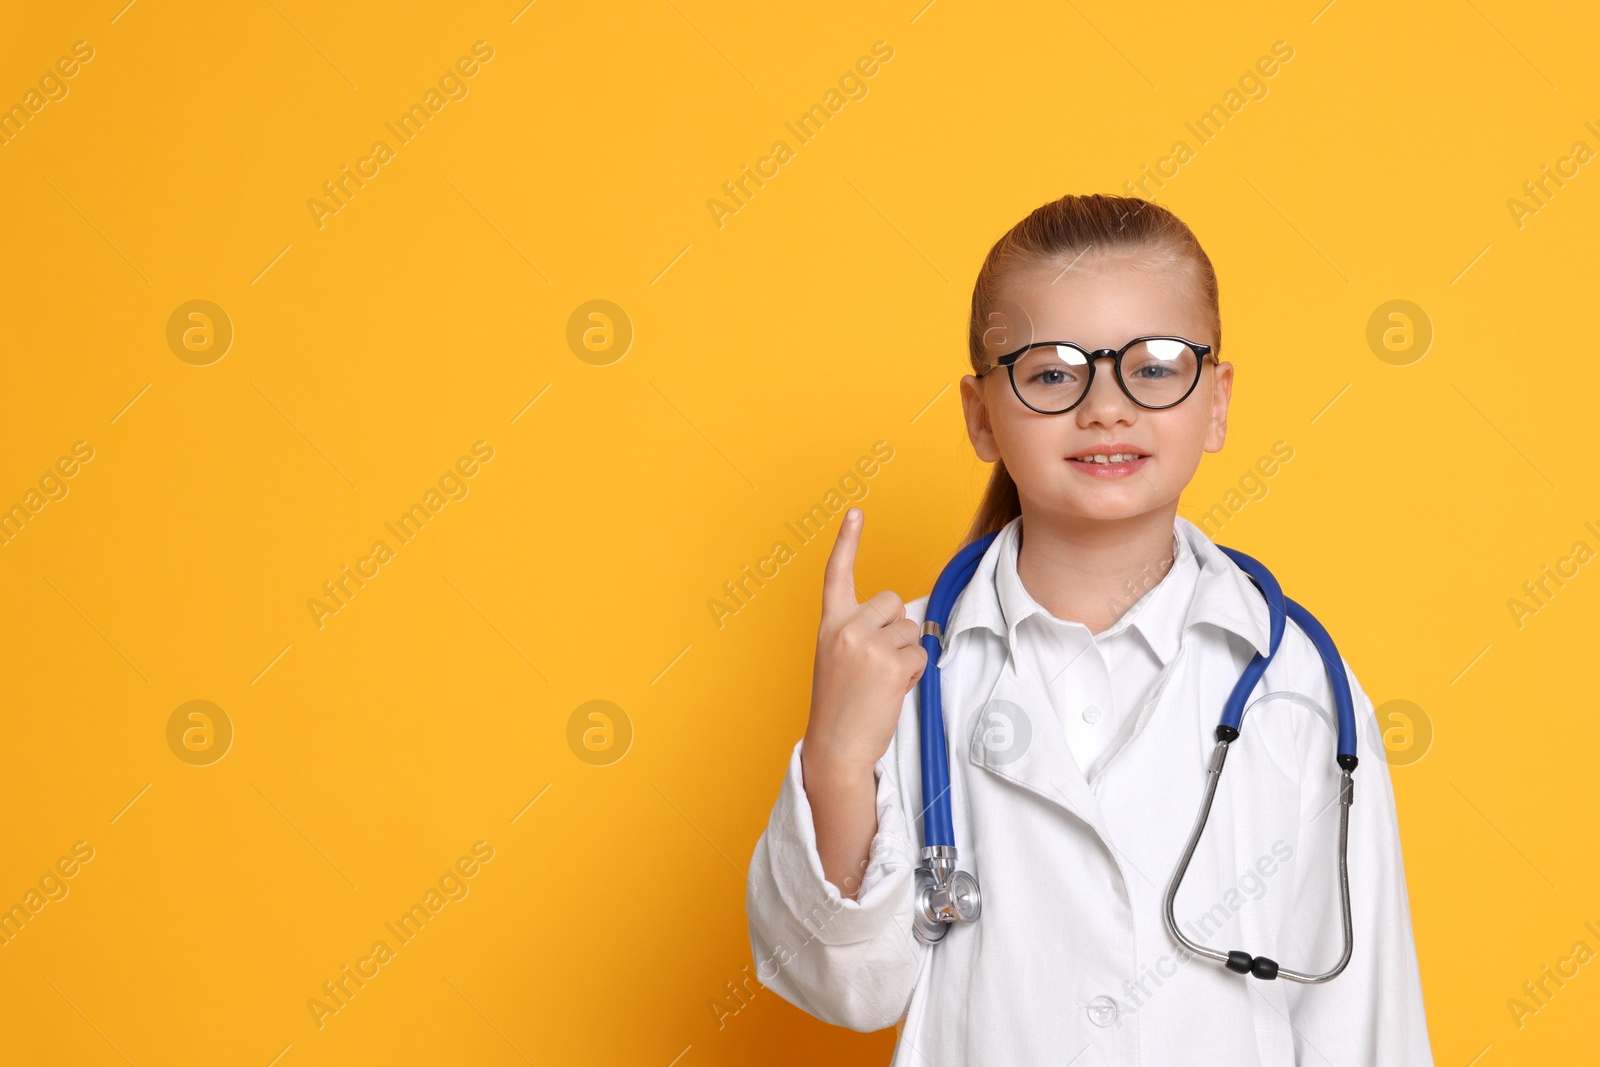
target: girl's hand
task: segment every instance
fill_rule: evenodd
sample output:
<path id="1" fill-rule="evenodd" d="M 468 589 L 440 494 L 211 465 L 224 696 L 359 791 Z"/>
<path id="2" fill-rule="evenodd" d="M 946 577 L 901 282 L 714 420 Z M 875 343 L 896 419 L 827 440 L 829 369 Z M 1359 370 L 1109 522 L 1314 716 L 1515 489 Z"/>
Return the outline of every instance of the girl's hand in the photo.
<path id="1" fill-rule="evenodd" d="M 929 658 L 920 643 L 920 626 L 906 615 L 904 603 L 894 592 L 882 591 L 862 603 L 857 603 L 853 571 L 864 515 L 860 509 L 851 508 L 845 517 L 825 569 L 822 612 L 817 645 L 810 716 L 802 750 L 805 762 L 820 770 L 851 772 L 870 769 L 885 754 L 894 733 L 904 699 L 921 677 Z"/>

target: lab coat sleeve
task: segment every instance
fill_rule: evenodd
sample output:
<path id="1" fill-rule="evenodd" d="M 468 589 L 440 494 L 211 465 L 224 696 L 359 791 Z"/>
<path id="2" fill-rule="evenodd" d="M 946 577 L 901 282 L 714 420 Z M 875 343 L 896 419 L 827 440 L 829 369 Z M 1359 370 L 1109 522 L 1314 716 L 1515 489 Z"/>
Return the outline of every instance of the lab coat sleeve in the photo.
<path id="1" fill-rule="evenodd" d="M 1358 756 L 1348 834 L 1348 861 L 1354 948 L 1350 962 L 1340 975 L 1321 985 L 1285 983 L 1298 1064 L 1362 1064 L 1371 1067 L 1416 1067 L 1433 1064 L 1412 925 L 1395 799 L 1383 742 L 1372 704 L 1346 664 L 1358 732 Z M 1297 908 L 1322 909 L 1318 936 L 1305 947 L 1310 954 L 1297 969 L 1322 970 L 1336 961 L 1342 948 L 1337 875 L 1337 806 L 1326 808 L 1340 780 L 1324 745 L 1318 747 L 1304 781 L 1320 783 L 1323 795 L 1306 799 L 1307 818 L 1324 809 L 1329 814 L 1310 819 L 1301 839 L 1316 851 L 1301 850 L 1304 861 L 1297 877 Z M 1331 690 L 1323 676 L 1324 691 L 1332 709 Z"/>
<path id="2" fill-rule="evenodd" d="M 905 1014 L 923 957 L 913 933 L 912 911 L 915 856 L 896 769 L 895 743 L 875 765 L 878 829 L 870 843 L 868 861 L 856 899 L 846 899 L 824 875 L 801 767 L 802 740 L 794 746 L 768 825 L 755 846 L 746 894 L 750 939 L 758 980 L 789 1002 L 828 1023 L 866 1032 L 890 1027 Z"/>

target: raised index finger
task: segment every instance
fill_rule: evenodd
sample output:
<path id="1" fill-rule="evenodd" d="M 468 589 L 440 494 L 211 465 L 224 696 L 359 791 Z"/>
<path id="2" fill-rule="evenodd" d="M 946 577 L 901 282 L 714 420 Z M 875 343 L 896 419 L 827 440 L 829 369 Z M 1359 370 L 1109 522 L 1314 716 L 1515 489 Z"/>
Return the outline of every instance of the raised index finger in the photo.
<path id="1" fill-rule="evenodd" d="M 848 509 L 827 562 L 823 582 L 823 617 L 842 615 L 858 607 L 853 571 L 864 515 L 861 509 L 853 507 Z"/>

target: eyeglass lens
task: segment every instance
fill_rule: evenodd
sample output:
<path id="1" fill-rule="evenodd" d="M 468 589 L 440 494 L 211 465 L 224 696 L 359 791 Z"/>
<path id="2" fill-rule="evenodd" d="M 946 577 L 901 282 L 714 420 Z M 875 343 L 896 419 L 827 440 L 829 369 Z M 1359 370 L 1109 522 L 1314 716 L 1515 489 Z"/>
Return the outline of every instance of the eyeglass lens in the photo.
<path id="1" fill-rule="evenodd" d="M 1122 361 L 1123 381 L 1136 402 L 1151 407 L 1162 407 L 1178 402 L 1193 385 L 1197 376 L 1197 359 L 1192 349 L 1180 341 L 1152 338 L 1129 348 Z M 1083 396 L 1089 377 L 1088 360 L 1084 353 L 1068 345 L 1042 345 L 1025 352 L 1013 366 L 1015 384 L 1021 396 L 1031 407 L 1045 411 L 1062 410 L 1074 404 Z M 1101 367 L 1101 373 L 1110 373 L 1111 367 Z"/>

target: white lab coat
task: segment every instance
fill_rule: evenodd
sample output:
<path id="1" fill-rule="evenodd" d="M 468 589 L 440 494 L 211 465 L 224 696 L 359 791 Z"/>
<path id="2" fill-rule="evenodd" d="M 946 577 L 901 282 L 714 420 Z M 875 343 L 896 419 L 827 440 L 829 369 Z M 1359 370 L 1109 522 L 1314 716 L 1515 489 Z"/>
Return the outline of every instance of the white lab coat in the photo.
<path id="1" fill-rule="evenodd" d="M 1174 524 L 1202 565 L 1179 651 L 1162 670 L 1136 719 L 1089 781 L 1078 768 L 1045 695 L 1031 689 L 1011 661 L 994 586 L 996 559 L 1020 518 L 998 536 L 950 614 L 940 666 L 959 866 L 977 875 L 984 900 L 981 918 L 927 947 L 912 935 L 913 874 L 922 841 L 917 691 L 908 693 L 891 746 L 876 765 L 878 826 L 857 900 L 845 899 L 823 875 L 796 743 L 767 826 L 753 851 L 747 896 L 750 938 L 758 979 L 785 999 L 824 1021 L 865 1032 L 903 1023 L 892 1067 L 1173 1065 L 1391 1067 L 1432 1064 L 1390 778 L 1370 700 L 1349 672 L 1360 740 L 1348 839 L 1354 951 L 1345 972 L 1323 985 L 1257 980 L 1185 952 L 1161 919 L 1165 889 L 1195 820 L 1222 705 L 1254 651 L 1268 651 L 1268 608 L 1251 581 L 1198 527 L 1179 516 Z M 1338 806 L 1331 691 L 1321 659 L 1305 634 L 1288 621 L 1280 650 L 1251 699 L 1280 689 L 1306 695 L 1329 712 L 1329 719 L 1283 698 L 1261 700 L 1249 709 L 1230 752 L 1210 819 L 1177 899 L 1176 918 L 1191 938 L 1210 947 L 1268 956 L 1290 969 L 1320 974 L 1342 953 L 1337 860 Z M 1028 712 L 1026 743 L 992 733 L 997 720 L 978 713 L 992 699 L 1008 699 Z M 925 597 L 907 603 L 911 619 L 924 620 Z"/>

